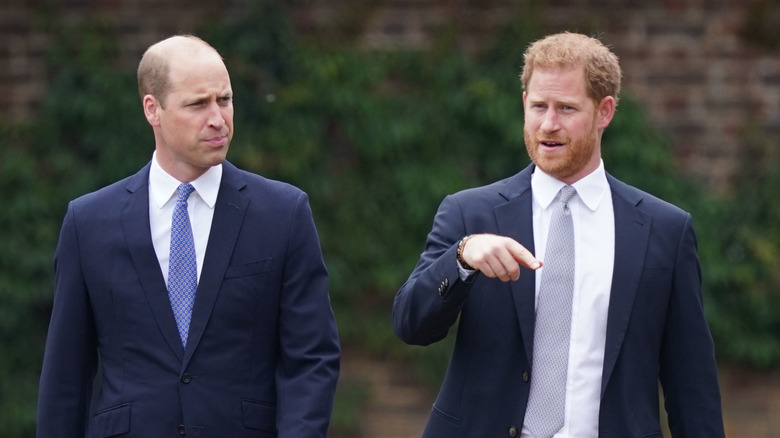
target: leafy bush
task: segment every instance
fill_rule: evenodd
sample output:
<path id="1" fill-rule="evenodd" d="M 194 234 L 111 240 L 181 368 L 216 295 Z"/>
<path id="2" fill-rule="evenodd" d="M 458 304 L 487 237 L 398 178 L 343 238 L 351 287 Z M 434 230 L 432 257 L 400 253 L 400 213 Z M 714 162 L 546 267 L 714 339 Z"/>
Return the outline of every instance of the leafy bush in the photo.
<path id="1" fill-rule="evenodd" d="M 780 290 L 780 205 L 777 201 L 780 185 L 780 168 L 777 151 L 778 138 L 748 136 L 747 148 L 742 157 L 731 195 L 714 203 L 705 206 L 707 222 L 706 234 L 700 246 L 705 265 L 705 290 L 710 301 L 706 302 L 710 324 L 719 348 L 720 357 L 729 362 L 746 364 L 767 369 L 780 364 Z"/>
<path id="2" fill-rule="evenodd" d="M 34 435 L 35 401 L 46 318 L 51 286 L 50 276 L 52 241 L 56 239 L 57 223 L 52 221 L 53 212 L 51 199 L 40 195 L 54 190 L 46 184 L 46 167 L 38 162 L 38 157 L 30 150 L 27 138 L 31 132 L 28 128 L 0 122 L 0 195 L 0 202 L 3 206 L 3 212 L 0 216 L 0 229 L 4 230 L 0 243 L 0 403 L 3 407 L 0 417 L 0 428 L 4 436 L 25 437 Z"/>

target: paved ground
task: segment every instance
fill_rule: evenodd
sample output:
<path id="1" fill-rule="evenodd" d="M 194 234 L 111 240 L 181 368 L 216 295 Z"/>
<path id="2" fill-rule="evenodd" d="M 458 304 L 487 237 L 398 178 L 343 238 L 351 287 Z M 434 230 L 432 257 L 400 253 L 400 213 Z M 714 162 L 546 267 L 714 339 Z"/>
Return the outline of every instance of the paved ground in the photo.
<path id="1" fill-rule="evenodd" d="M 420 438 L 434 395 L 418 384 L 405 372 L 403 367 L 380 360 L 348 355 L 344 359 L 342 373 L 361 380 L 369 388 L 366 403 L 362 408 L 360 430 L 356 438 Z M 748 371 L 725 367 L 721 370 L 722 392 L 727 438 L 780 438 L 780 370 L 768 372 Z"/>
<path id="2" fill-rule="evenodd" d="M 727 437 L 732 438 L 780 438 L 780 369 L 767 372 L 761 372 L 724 367 L 721 371 L 722 394 Z"/>
<path id="3" fill-rule="evenodd" d="M 362 418 L 358 438 L 420 438 L 435 394 L 419 385 L 399 365 L 380 360 L 362 357 L 354 357 L 346 355 L 342 364 L 342 374 L 358 377 L 368 388 L 367 402 L 363 407 L 360 417 Z"/>

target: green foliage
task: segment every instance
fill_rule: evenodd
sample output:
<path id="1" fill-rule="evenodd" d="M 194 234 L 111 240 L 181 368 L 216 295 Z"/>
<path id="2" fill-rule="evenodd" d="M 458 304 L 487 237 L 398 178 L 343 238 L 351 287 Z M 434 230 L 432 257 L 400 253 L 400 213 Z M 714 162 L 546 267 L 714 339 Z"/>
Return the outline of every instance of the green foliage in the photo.
<path id="1" fill-rule="evenodd" d="M 5 207 L 0 222 L 3 235 L 0 239 L 0 374 L 0 429 L 4 437 L 28 437 L 34 435 L 36 393 L 46 329 L 51 303 L 53 253 L 60 225 L 68 200 L 106 184 L 133 171 L 148 160 L 153 149 L 151 134 L 140 110 L 133 73 L 111 68 L 116 48 L 104 29 L 97 27 L 62 33 L 63 39 L 51 51 L 51 67 L 55 72 L 50 91 L 43 102 L 40 118 L 30 125 L 13 124 L 0 120 L 0 202 Z"/>
<path id="2" fill-rule="evenodd" d="M 370 389 L 366 383 L 341 373 L 336 395 L 337 404 L 334 410 L 331 419 L 330 434 L 336 436 L 345 437 L 360 436 L 358 433 L 360 429 L 363 414 L 360 409 L 371 396 Z"/>
<path id="3" fill-rule="evenodd" d="M 644 114 L 635 101 L 631 100 L 630 96 L 624 96 L 621 100 L 612 123 L 605 131 L 602 143 L 602 153 L 606 169 L 612 174 L 623 181 L 662 198 L 688 210 L 695 207 L 691 204 L 701 196 L 700 188 L 680 174 L 668 145 L 667 139 L 656 130 L 648 125 Z"/>
<path id="4" fill-rule="evenodd" d="M 734 193 L 710 211 L 712 220 L 706 239 L 719 243 L 702 247 L 702 258 L 706 259 L 705 288 L 712 301 L 708 307 L 713 334 L 719 344 L 721 357 L 732 362 L 748 363 L 757 367 L 769 368 L 780 364 L 780 292 L 780 205 L 777 201 L 780 184 L 780 164 L 776 146 L 780 138 L 748 138 L 734 187 Z"/>
<path id="5" fill-rule="evenodd" d="M 46 186 L 45 168 L 30 151 L 26 139 L 31 132 L 28 127 L 16 126 L 0 121 L 0 193 L 0 202 L 5 210 L 0 216 L 0 229 L 4 230 L 0 243 L 0 403 L 3 407 L 0 417 L 0 428 L 5 436 L 32 437 L 34 430 L 35 400 L 45 324 L 46 307 L 49 301 L 51 256 L 52 243 L 56 238 L 57 224 L 51 221 L 52 205 L 49 198 L 39 197 L 40 193 L 50 192 L 51 188 Z"/>
<path id="6" fill-rule="evenodd" d="M 520 108 L 518 96 L 501 92 L 494 82 L 480 74 L 472 63 L 451 54 L 371 53 L 336 49 L 327 51 L 305 50 L 290 81 L 276 89 L 262 114 L 269 118 L 265 124 L 243 125 L 252 143 L 235 142 L 232 158 L 254 171 L 296 183 L 310 194 L 328 264 L 333 280 L 332 296 L 338 311 L 341 334 L 346 341 L 357 341 L 379 352 L 397 345 L 389 326 L 389 308 L 395 291 L 416 262 L 437 205 L 443 195 L 516 170 L 524 161 L 520 146 Z M 495 155 L 481 153 L 485 144 L 499 151 Z"/>
<path id="7" fill-rule="evenodd" d="M 298 185 L 309 193 L 331 279 L 331 293 L 343 343 L 380 357 L 408 361 L 423 380 L 438 384 L 451 348 L 452 339 L 424 349 L 405 346 L 391 333 L 390 312 L 393 296 L 415 265 L 439 202 L 446 194 L 510 176 L 529 162 L 523 146 L 521 88 L 518 77 L 525 45 L 540 35 L 531 5 L 519 1 L 518 20 L 496 32 L 495 42 L 477 55 L 467 56 L 453 44 L 452 29 L 441 29 L 435 46 L 426 51 L 367 51 L 339 40 L 304 43 L 296 39 L 277 2 L 257 0 L 241 20 L 227 23 L 215 22 L 200 33 L 225 56 L 235 90 L 236 132 L 229 159 L 243 168 Z M 154 142 L 136 93 L 134 70 L 120 68 L 117 30 L 101 24 L 61 31 L 62 38 L 51 53 L 52 82 L 38 119 L 29 127 L 0 122 L 0 203 L 6 209 L 0 219 L 0 351 L 0 429 L 7 438 L 33 435 L 36 388 L 51 297 L 51 259 L 67 201 L 132 173 L 150 159 Z M 697 222 L 705 283 L 705 302 L 721 357 L 763 366 L 780 363 L 778 303 L 779 297 L 780 206 L 772 201 L 780 182 L 780 168 L 767 151 L 747 164 L 732 199 L 715 199 L 678 173 L 665 139 L 649 127 L 637 104 L 625 96 L 603 142 L 605 165 L 614 176 L 692 211 Z M 367 396 L 358 383 L 346 381 L 340 386 L 333 426 L 347 432 L 356 425 L 353 413 Z"/>

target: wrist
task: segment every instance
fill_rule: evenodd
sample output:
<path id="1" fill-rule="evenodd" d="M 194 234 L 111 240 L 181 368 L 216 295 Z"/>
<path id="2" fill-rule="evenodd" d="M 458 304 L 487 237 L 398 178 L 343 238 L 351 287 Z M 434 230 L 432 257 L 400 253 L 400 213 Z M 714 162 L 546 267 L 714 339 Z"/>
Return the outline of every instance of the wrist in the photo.
<path id="1" fill-rule="evenodd" d="M 463 269 L 473 271 L 477 269 L 473 267 L 467 263 L 463 257 L 463 252 L 466 244 L 470 238 L 475 235 L 467 235 L 458 242 L 456 254 L 456 259 L 459 264 Z"/>

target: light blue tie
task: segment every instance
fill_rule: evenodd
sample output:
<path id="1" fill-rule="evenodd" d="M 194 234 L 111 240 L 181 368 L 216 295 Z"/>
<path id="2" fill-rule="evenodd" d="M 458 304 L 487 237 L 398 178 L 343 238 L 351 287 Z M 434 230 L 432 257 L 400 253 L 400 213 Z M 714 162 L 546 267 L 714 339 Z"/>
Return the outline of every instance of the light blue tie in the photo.
<path id="1" fill-rule="evenodd" d="M 533 350 L 531 385 L 525 421 L 526 426 L 536 438 L 550 438 L 564 425 L 566 383 L 567 379 L 575 266 L 573 224 L 568 202 L 577 193 L 574 188 L 567 185 L 561 189 L 553 208 L 548 234 L 544 265 L 542 269 L 536 316 Z"/>
<path id="2" fill-rule="evenodd" d="M 178 188 L 178 194 L 172 218 L 168 284 L 169 297 L 183 347 L 186 345 L 197 284 L 197 272 L 196 253 L 194 245 L 192 229 L 189 218 L 187 199 L 194 190 L 191 184 L 181 184 Z"/>

